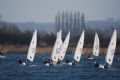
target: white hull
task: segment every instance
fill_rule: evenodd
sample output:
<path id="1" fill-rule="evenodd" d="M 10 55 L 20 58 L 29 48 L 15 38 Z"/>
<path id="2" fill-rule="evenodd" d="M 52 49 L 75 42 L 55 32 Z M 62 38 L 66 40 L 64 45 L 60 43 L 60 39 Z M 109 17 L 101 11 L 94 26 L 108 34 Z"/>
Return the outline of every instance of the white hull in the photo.
<path id="1" fill-rule="evenodd" d="M 0 58 L 4 58 L 3 59 L 7 57 L 5 56 L 1 56 L 0 54 Z"/>
<path id="2" fill-rule="evenodd" d="M 95 58 L 91 57 L 87 59 L 92 60 Z"/>

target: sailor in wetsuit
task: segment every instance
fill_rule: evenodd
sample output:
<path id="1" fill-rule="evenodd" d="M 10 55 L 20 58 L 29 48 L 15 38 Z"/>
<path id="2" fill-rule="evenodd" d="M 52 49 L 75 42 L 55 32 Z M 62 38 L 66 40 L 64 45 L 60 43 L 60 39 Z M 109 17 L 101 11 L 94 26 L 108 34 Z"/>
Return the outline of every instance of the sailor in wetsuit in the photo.
<path id="1" fill-rule="evenodd" d="M 104 69 L 105 68 L 109 68 L 110 66 L 110 65 L 106 63 L 105 65 L 102 65 L 96 62 L 94 62 L 94 67 L 103 68 Z"/>
<path id="2" fill-rule="evenodd" d="M 101 65 L 99 63 L 95 62 L 94 63 L 94 67 L 99 67 Z"/>
<path id="3" fill-rule="evenodd" d="M 50 63 L 50 59 L 48 58 L 44 58 L 43 60 L 44 64 L 49 63 Z"/>
<path id="4" fill-rule="evenodd" d="M 18 61 L 18 63 L 22 65 L 26 65 L 27 63 L 27 59 L 26 61 L 26 62 L 25 62 L 20 59 L 16 60 Z"/>
<path id="5" fill-rule="evenodd" d="M 73 61 L 68 60 L 64 61 L 67 63 L 65 64 L 71 65 L 75 65 L 76 63 L 73 59 Z"/>
<path id="6" fill-rule="evenodd" d="M 46 66 L 49 66 L 51 61 L 49 58 L 45 58 L 44 57 L 43 62 Z"/>
<path id="7" fill-rule="evenodd" d="M 0 58 L 5 58 L 5 56 L 4 56 L 2 51 L 0 51 Z"/>
<path id="8" fill-rule="evenodd" d="M 3 54 L 0 50 L 0 56 L 3 56 Z"/>

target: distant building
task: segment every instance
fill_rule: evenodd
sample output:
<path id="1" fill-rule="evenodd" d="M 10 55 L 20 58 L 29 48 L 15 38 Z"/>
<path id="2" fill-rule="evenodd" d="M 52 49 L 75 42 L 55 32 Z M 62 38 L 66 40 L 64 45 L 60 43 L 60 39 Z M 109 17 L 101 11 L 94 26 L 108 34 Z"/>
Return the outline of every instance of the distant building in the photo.
<path id="1" fill-rule="evenodd" d="M 59 11 L 58 13 L 55 17 L 55 32 L 58 32 L 61 28 L 62 32 L 62 36 L 65 37 L 70 30 L 71 34 L 71 38 L 72 37 L 80 36 L 80 32 L 81 33 L 84 28 L 85 30 L 86 25 L 85 24 L 85 18 L 84 14 L 80 15 L 80 12 L 73 12 L 75 13 L 69 12 L 62 12 L 60 13 Z"/>

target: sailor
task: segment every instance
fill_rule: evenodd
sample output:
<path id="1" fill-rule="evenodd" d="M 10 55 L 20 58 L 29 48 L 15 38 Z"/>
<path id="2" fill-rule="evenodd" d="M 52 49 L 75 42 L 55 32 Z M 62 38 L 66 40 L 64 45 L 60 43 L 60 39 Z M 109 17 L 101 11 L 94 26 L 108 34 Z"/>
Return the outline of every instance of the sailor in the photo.
<path id="1" fill-rule="evenodd" d="M 18 59 L 18 63 L 24 66 L 25 64 L 26 66 L 27 61 L 25 62 L 20 59 Z"/>
<path id="2" fill-rule="evenodd" d="M 0 50 L 0 56 L 3 56 L 3 54 Z"/>
<path id="3" fill-rule="evenodd" d="M 103 68 L 109 68 L 110 66 L 110 65 L 106 63 L 105 65 L 102 65 L 96 62 L 94 62 L 94 67 L 101 68 L 105 69 Z"/>
<path id="4" fill-rule="evenodd" d="M 46 58 L 43 59 L 44 64 L 49 63 L 50 63 L 50 59 Z"/>
<path id="5" fill-rule="evenodd" d="M 0 50 L 0 58 L 5 58 L 4 54 L 3 56 L 4 52 L 3 54 L 2 50 Z"/>
<path id="6" fill-rule="evenodd" d="M 18 63 L 21 64 L 23 63 L 23 61 L 19 59 L 17 59 Z"/>
<path id="7" fill-rule="evenodd" d="M 65 62 L 68 64 L 70 61 L 67 59 Z"/>
<path id="8" fill-rule="evenodd" d="M 109 68 L 110 66 L 110 65 L 106 63 L 104 66 L 104 68 Z"/>
<path id="9" fill-rule="evenodd" d="M 50 60 L 50 64 L 53 65 L 59 64 L 55 61 L 53 60 L 52 60 Z"/>
<path id="10" fill-rule="evenodd" d="M 99 63 L 95 62 L 94 63 L 94 67 L 99 67 L 101 65 Z"/>
<path id="11" fill-rule="evenodd" d="M 75 61 L 66 60 L 66 64 L 71 65 L 75 65 Z"/>
<path id="12" fill-rule="evenodd" d="M 43 62 L 46 66 L 49 66 L 50 64 L 50 59 L 49 58 L 45 58 L 44 57 Z"/>

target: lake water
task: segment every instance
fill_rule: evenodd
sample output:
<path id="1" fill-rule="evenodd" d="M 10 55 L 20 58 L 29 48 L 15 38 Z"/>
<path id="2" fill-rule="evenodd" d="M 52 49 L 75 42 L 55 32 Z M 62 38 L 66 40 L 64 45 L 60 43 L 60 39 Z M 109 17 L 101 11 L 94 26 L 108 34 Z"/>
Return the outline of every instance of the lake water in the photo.
<path id="1" fill-rule="evenodd" d="M 36 66 L 29 65 L 25 66 L 22 66 L 17 63 L 17 58 L 20 58 L 24 60 L 26 59 L 26 54 L 7 54 L 6 57 L 6 59 L 0 59 L 0 80 L 120 80 L 120 61 L 115 60 L 118 57 L 120 57 L 120 55 L 115 55 L 115 59 L 114 59 L 113 63 L 112 68 L 106 69 L 99 69 L 94 67 L 92 63 L 94 61 L 85 59 L 85 55 L 82 56 L 79 64 L 74 66 L 49 66 L 49 67 L 44 65 L 42 62 L 42 59 L 51 55 L 47 54 L 37 54 L 35 57 L 34 63 L 31 63 Z M 103 55 L 99 57 L 98 60 L 100 63 L 104 63 L 104 55 Z M 71 59 L 72 59 L 73 54 L 67 54 L 66 58 Z"/>

